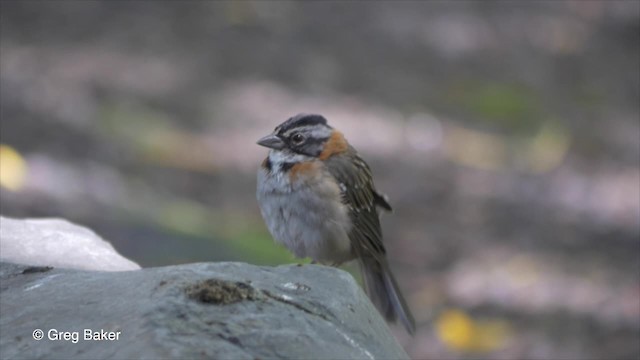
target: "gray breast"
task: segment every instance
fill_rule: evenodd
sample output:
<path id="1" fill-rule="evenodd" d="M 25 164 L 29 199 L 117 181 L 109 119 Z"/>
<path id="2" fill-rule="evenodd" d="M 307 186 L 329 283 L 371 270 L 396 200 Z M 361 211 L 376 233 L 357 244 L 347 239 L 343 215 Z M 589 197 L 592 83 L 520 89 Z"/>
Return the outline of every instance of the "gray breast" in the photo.
<path id="1" fill-rule="evenodd" d="M 350 242 L 348 236 L 351 225 L 346 206 L 341 203 L 339 187 L 327 173 L 320 172 L 314 177 L 298 176 L 294 183 L 289 182 L 286 174 L 269 172 L 261 168 L 258 173 L 257 196 L 262 215 L 270 232 L 276 241 L 284 245 L 298 257 L 310 257 L 316 261 L 341 263 L 352 258 Z"/>

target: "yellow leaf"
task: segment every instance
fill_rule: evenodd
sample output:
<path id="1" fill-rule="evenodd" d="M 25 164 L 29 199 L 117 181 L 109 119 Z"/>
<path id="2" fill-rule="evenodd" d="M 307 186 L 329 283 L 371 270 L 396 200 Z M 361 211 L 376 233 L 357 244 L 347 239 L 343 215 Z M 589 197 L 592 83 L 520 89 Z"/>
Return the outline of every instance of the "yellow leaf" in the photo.
<path id="1" fill-rule="evenodd" d="M 504 346 L 509 337 L 509 328 L 507 323 L 503 321 L 497 320 L 475 321 L 464 312 L 456 309 L 450 309 L 443 312 L 439 317 L 436 323 L 436 332 L 440 340 L 448 347 L 455 350 L 467 352 L 488 352 L 496 350 Z"/>
<path id="2" fill-rule="evenodd" d="M 26 163 L 22 156 L 13 148 L 7 145 L 0 144 L 0 186 L 12 191 L 18 191 L 24 186 L 24 182 L 26 177 L 27 167 Z"/>

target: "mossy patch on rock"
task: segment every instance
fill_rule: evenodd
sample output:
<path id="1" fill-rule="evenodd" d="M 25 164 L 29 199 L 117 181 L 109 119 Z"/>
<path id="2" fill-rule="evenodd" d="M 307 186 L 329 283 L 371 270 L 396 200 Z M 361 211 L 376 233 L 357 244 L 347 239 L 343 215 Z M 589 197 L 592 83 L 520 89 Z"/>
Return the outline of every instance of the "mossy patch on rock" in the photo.
<path id="1" fill-rule="evenodd" d="M 260 298 L 260 293 L 252 287 L 248 283 L 239 281 L 229 281 L 211 278 L 188 286 L 185 290 L 187 296 L 200 302 L 218 305 L 225 305 L 247 300 L 256 300 Z"/>

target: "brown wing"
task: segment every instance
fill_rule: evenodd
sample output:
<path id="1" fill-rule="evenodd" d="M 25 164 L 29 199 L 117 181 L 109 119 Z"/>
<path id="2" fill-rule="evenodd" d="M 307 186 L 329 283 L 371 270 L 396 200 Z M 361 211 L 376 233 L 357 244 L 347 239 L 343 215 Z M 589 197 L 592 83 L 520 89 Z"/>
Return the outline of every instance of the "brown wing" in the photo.
<path id="1" fill-rule="evenodd" d="M 349 235 L 352 246 L 358 257 L 371 256 L 380 261 L 384 260 L 385 249 L 382 240 L 382 234 L 376 205 L 392 210 L 390 206 L 382 195 L 378 194 L 375 190 L 370 169 L 366 163 L 359 157 L 354 149 L 350 147 L 346 154 L 331 157 L 325 160 L 330 173 L 336 178 L 341 189 L 342 200 L 349 208 L 350 216 L 353 226 Z"/>
<path id="2" fill-rule="evenodd" d="M 342 201 L 349 206 L 349 211 L 353 226 L 349 236 L 354 254 L 360 262 L 366 291 L 372 301 L 382 314 L 390 321 L 401 320 L 411 335 L 415 330 L 415 322 L 411 313 L 390 270 L 385 257 L 386 252 L 382 240 L 382 235 L 376 205 L 391 211 L 390 206 L 384 197 L 376 192 L 369 167 L 357 154 L 351 146 L 346 153 L 339 156 L 332 156 L 326 159 L 329 171 L 337 180 L 341 189 Z"/>

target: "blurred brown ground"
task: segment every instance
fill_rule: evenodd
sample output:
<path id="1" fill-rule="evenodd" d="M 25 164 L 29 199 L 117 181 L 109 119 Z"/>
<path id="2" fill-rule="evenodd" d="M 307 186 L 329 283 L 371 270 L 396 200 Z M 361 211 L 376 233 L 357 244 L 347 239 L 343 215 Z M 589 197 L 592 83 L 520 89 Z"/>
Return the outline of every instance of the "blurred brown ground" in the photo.
<path id="1" fill-rule="evenodd" d="M 255 170 L 265 152 L 254 141 L 296 112 L 318 112 L 343 131 L 372 167 L 379 189 L 388 194 L 396 212 L 382 217 L 389 257 L 420 325 L 414 339 L 395 327 L 394 331 L 413 359 L 637 359 L 640 355 L 640 72 L 640 1 L 434 2 L 190 2 L 4 1 L 0 3 L 0 213 L 6 216 L 59 216 L 93 227 L 122 253 L 147 267 L 198 261 L 242 261 L 270 265 L 296 261 L 269 239 L 255 202 Z"/>

